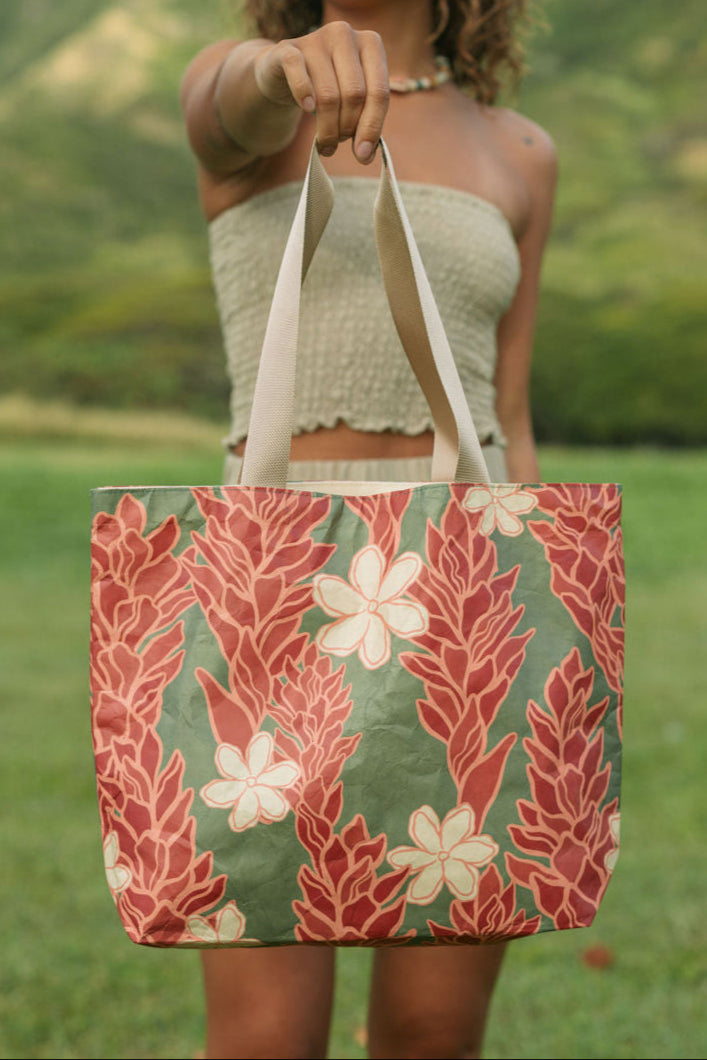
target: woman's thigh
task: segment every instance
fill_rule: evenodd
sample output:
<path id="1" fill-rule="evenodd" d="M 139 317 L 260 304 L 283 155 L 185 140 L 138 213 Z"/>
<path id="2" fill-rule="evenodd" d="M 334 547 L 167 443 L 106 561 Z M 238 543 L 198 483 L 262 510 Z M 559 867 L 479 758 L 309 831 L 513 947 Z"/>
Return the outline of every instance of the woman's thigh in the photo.
<path id="1" fill-rule="evenodd" d="M 480 1055 L 487 1014 L 505 950 L 505 944 L 490 944 L 481 946 L 453 945 L 381 949 L 375 953 L 371 990 L 369 1018 L 369 1055 L 376 1058 L 415 1057 L 452 1059 L 457 1057 L 472 1058 Z"/>
<path id="2" fill-rule="evenodd" d="M 317 1058 L 326 1056 L 334 986 L 335 952 L 334 948 L 299 945 L 271 948 L 202 950 L 201 955 L 205 990 L 207 1031 L 206 1058 Z"/>

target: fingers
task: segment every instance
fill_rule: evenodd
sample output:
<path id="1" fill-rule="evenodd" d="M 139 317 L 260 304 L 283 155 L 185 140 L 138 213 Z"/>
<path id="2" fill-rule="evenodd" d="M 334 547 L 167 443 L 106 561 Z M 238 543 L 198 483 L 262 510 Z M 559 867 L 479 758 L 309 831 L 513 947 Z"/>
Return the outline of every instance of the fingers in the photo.
<path id="1" fill-rule="evenodd" d="M 384 49 L 379 34 L 372 32 L 354 32 L 346 22 L 329 23 L 305 37 L 276 45 L 270 57 L 279 65 L 286 81 L 288 95 L 303 111 L 315 114 L 317 143 L 323 156 L 332 155 L 343 140 L 353 139 L 355 154 L 362 163 L 371 161 L 380 138 L 389 101 L 388 74 Z"/>
<path id="2" fill-rule="evenodd" d="M 365 100 L 358 118 L 354 139 L 354 150 L 358 158 L 363 162 L 370 162 L 374 155 L 376 146 L 382 134 L 383 123 L 388 109 L 390 95 L 387 63 L 381 39 L 377 33 L 360 33 L 359 54 L 366 86 Z"/>
<path id="3" fill-rule="evenodd" d="M 307 64 L 304 54 L 297 47 L 283 42 L 280 46 L 282 50 L 279 57 L 288 87 L 295 102 L 306 112 L 315 112 L 315 89 L 308 71 Z"/>
<path id="4" fill-rule="evenodd" d="M 283 41 L 276 44 L 263 48 L 257 56 L 254 65 L 255 78 L 258 89 L 267 100 L 279 106 L 291 106 L 293 102 L 306 111 L 313 112 L 315 108 L 315 90 L 309 73 L 305 55 L 295 42 Z"/>
<path id="5" fill-rule="evenodd" d="M 339 99 L 338 118 L 338 132 L 340 141 L 354 137 L 362 110 L 367 99 L 367 86 L 360 56 L 360 46 L 356 35 L 352 31 L 340 33 L 341 39 L 333 53 L 334 69 L 336 73 Z"/>
<path id="6" fill-rule="evenodd" d="M 340 75 L 345 82 L 346 73 L 341 70 L 341 61 L 337 70 L 333 56 L 324 50 L 313 56 L 308 64 L 315 92 L 316 137 L 320 153 L 326 156 L 332 155 L 345 135 L 341 125 L 342 112 L 347 111 L 349 121 L 353 107 L 345 99 L 345 91 L 339 83 Z M 343 64 L 350 70 L 352 63 Z"/>

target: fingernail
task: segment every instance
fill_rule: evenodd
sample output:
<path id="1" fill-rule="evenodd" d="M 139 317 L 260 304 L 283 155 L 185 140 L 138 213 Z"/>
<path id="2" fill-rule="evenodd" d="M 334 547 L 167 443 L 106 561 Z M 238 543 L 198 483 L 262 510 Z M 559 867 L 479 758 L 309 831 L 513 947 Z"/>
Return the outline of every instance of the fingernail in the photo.
<path id="1" fill-rule="evenodd" d="M 368 161 L 372 156 L 376 146 L 371 142 L 367 141 L 363 141 L 356 147 L 356 156 L 362 161 Z"/>
<path id="2" fill-rule="evenodd" d="M 315 111 L 316 106 L 314 98 L 310 96 L 303 98 L 301 106 L 304 110 L 311 113 Z"/>
<path id="3" fill-rule="evenodd" d="M 335 146 L 327 146 L 323 147 L 320 147 L 319 150 L 320 155 L 322 155 L 326 157 L 330 157 L 334 154 L 336 149 Z"/>

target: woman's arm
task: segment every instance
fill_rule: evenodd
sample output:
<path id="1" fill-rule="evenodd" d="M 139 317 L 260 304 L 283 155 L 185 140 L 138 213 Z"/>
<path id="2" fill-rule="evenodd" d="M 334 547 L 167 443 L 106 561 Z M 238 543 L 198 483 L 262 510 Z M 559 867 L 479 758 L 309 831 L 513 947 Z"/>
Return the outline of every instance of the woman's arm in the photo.
<path id="1" fill-rule="evenodd" d="M 254 76 L 254 62 L 260 53 L 273 45 L 264 39 L 241 42 L 227 40 L 212 44 L 203 49 L 191 62 L 183 75 L 180 94 L 182 111 L 190 144 L 201 166 L 215 176 L 229 176 L 247 167 L 254 157 L 274 153 L 283 148 L 295 133 L 301 112 L 293 100 L 289 106 L 276 106 L 269 103 L 257 89 Z M 248 128 L 255 122 L 257 129 L 255 142 Z"/>
<path id="2" fill-rule="evenodd" d="M 506 456 L 509 480 L 516 482 L 540 482 L 530 406 L 530 371 L 543 255 L 552 222 L 558 165 L 556 149 L 550 136 L 533 121 L 512 112 L 504 112 L 506 145 L 512 153 L 513 162 L 523 179 L 528 193 L 527 223 L 518 242 L 521 266 L 521 276 L 513 301 L 499 323 L 497 334 L 498 351 L 495 381 L 497 394 L 496 405 L 500 425 L 508 441 Z"/>

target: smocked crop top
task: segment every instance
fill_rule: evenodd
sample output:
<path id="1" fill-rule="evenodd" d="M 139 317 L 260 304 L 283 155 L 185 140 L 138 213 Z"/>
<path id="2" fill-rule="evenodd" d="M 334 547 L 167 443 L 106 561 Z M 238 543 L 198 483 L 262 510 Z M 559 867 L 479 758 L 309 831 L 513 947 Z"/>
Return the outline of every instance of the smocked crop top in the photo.
<path id="1" fill-rule="evenodd" d="M 296 381 L 295 433 L 335 426 L 339 420 L 356 430 L 375 432 L 386 430 L 415 435 L 433 427 L 429 408 L 406 357 L 390 314 L 377 259 L 373 229 L 373 207 L 378 181 L 368 177 L 334 178 L 337 201 L 303 287 Z M 520 274 L 518 250 L 508 221 L 498 207 L 476 195 L 435 185 L 400 182 L 402 195 L 480 439 L 505 444 L 495 412 L 496 325 L 513 298 Z M 223 444 L 233 447 L 247 435 L 262 342 L 279 265 L 302 187 L 301 183 L 291 183 L 261 193 L 224 211 L 208 225 L 211 265 L 231 384 L 231 429 Z"/>

